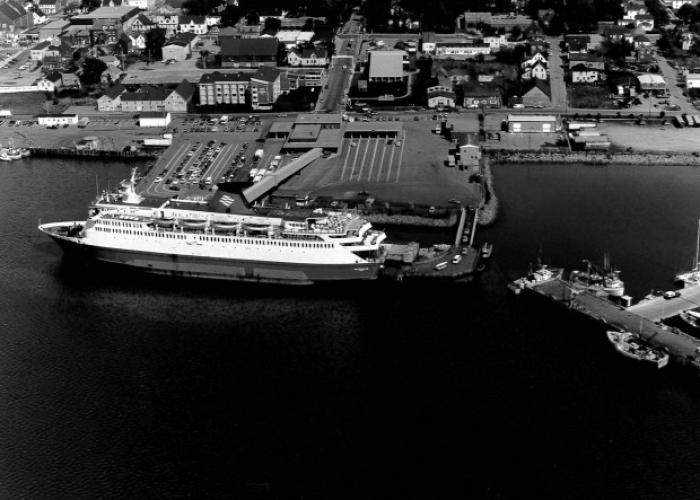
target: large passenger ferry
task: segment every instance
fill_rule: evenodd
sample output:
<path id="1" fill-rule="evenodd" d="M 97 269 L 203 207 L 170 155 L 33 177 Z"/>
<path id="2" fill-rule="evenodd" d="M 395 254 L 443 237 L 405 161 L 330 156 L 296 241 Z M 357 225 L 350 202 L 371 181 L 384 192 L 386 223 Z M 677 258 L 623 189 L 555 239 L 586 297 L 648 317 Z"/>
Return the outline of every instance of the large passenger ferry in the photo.
<path id="1" fill-rule="evenodd" d="M 384 259 L 384 232 L 372 229 L 371 224 L 354 212 L 315 210 L 269 212 L 262 216 L 254 212 L 237 214 L 211 210 L 207 201 L 167 200 L 144 199 L 135 193 L 133 177 L 125 192 L 117 198 L 113 194 L 102 195 L 90 209 L 87 220 L 40 224 L 39 229 L 55 240 L 67 254 L 98 261 L 119 264 L 155 273 L 179 276 L 259 282 L 301 284 L 337 280 L 367 280 L 376 278 Z"/>

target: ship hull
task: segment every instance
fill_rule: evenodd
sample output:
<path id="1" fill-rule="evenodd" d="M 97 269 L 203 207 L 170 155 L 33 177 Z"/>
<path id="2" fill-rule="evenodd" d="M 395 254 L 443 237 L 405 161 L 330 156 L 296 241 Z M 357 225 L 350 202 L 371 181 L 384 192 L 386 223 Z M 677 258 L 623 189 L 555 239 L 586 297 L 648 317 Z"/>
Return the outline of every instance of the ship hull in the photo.
<path id="1" fill-rule="evenodd" d="M 370 280 L 376 279 L 379 269 L 379 263 L 340 264 L 297 264 L 215 258 L 135 251 L 94 246 L 79 243 L 78 239 L 53 234 L 49 234 L 63 250 L 67 258 L 88 262 L 100 262 L 124 266 L 150 273 L 180 277 L 267 283 L 302 285 L 309 285 L 320 282 Z"/>

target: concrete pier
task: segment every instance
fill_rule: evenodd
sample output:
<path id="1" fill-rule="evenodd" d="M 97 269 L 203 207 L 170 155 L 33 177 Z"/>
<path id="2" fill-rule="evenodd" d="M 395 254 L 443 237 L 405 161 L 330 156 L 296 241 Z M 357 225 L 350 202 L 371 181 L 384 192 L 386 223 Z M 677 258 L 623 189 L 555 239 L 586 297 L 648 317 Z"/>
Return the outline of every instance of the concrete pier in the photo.
<path id="1" fill-rule="evenodd" d="M 635 307 L 626 308 L 614 303 L 607 299 L 596 295 L 588 291 L 581 291 L 573 289 L 566 280 L 557 279 L 532 286 L 526 289 L 553 300 L 592 319 L 599 321 L 616 329 L 629 331 L 637 334 L 655 347 L 667 350 L 673 360 L 681 364 L 691 365 L 700 371 L 700 340 L 684 333 L 676 328 L 663 325 L 638 313 Z M 647 307 L 641 311 L 648 314 L 655 309 Z M 658 305 L 654 299 L 654 306 Z M 667 299 L 660 298 L 668 303 Z"/>
<path id="2" fill-rule="evenodd" d="M 667 299 L 663 297 L 655 297 L 652 299 L 645 299 L 627 309 L 633 313 L 653 321 L 657 321 L 669 318 L 688 310 L 693 309 L 700 306 L 700 285 L 696 285 L 679 290 L 680 296 L 675 298 Z"/>

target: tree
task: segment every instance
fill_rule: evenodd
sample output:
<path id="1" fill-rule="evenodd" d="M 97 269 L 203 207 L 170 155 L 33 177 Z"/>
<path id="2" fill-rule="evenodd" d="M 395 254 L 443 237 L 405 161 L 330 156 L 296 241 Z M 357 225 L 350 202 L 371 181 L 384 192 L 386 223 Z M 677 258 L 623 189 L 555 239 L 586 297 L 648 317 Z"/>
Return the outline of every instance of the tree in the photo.
<path id="1" fill-rule="evenodd" d="M 249 26 L 258 25 L 260 22 L 260 17 L 258 13 L 254 11 L 250 12 L 246 15 L 246 24 Z"/>
<path id="2" fill-rule="evenodd" d="M 84 84 L 94 84 L 99 82 L 102 74 L 107 67 L 107 65 L 102 61 L 98 59 L 90 57 L 86 57 L 84 61 L 82 68 L 81 78 Z"/>
<path id="3" fill-rule="evenodd" d="M 229 5 L 223 10 L 221 17 L 221 26 L 234 26 L 239 21 L 242 16 L 242 12 L 239 6 Z"/>
<path id="4" fill-rule="evenodd" d="M 81 0 L 80 5 L 82 9 L 90 11 L 95 9 L 101 6 L 101 1 L 99 0 Z"/>
<path id="5" fill-rule="evenodd" d="M 511 31 L 511 38 L 512 40 L 516 40 L 520 39 L 523 33 L 521 28 L 518 26 L 514 26 Z"/>
<path id="6" fill-rule="evenodd" d="M 166 38 L 166 34 L 165 29 L 157 28 L 151 30 L 146 33 L 146 38 L 145 49 L 150 61 L 151 58 L 158 60 L 162 60 L 162 46 L 164 45 Z"/>

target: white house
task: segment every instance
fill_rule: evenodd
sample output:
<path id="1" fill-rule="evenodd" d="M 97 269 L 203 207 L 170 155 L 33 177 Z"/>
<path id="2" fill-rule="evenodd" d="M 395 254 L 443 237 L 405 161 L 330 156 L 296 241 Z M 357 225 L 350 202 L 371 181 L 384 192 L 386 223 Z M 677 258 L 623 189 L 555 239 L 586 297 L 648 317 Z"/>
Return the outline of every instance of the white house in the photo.
<path id="1" fill-rule="evenodd" d="M 524 80 L 533 80 L 531 79 L 548 80 L 548 72 L 546 64 L 540 61 L 538 61 L 533 65 L 527 68 L 523 71 L 522 78 Z"/>
<path id="2" fill-rule="evenodd" d="M 131 41 L 132 45 L 132 50 L 137 51 L 142 51 L 146 49 L 146 36 L 142 33 L 133 33 L 128 35 Z"/>
<path id="3" fill-rule="evenodd" d="M 206 34 L 208 30 L 205 16 L 187 16 L 183 15 L 179 17 L 178 24 L 180 33 Z"/>
<path id="4" fill-rule="evenodd" d="M 39 125 L 49 126 L 54 125 L 61 125 L 65 124 L 72 125 L 78 125 L 78 114 L 59 114 L 57 115 L 41 115 L 37 116 L 37 120 Z"/>
<path id="5" fill-rule="evenodd" d="M 144 112 L 140 113 L 139 120 L 139 127 L 154 127 L 165 128 L 170 124 L 171 120 L 171 116 L 170 112 L 162 112 L 157 111 L 153 112 Z"/>
<path id="6" fill-rule="evenodd" d="M 600 80 L 600 73 L 597 69 L 588 68 L 583 65 L 578 65 L 573 68 L 571 73 L 572 79 L 572 83 L 594 83 Z"/>
<path id="7" fill-rule="evenodd" d="M 488 36 L 483 37 L 483 42 L 488 45 L 493 51 L 497 51 L 501 49 L 501 47 L 508 45 L 507 37 L 503 34 L 500 35 Z"/>
<path id="8" fill-rule="evenodd" d="M 521 69 L 526 69 L 534 65 L 539 62 L 546 64 L 547 60 L 541 52 L 536 52 L 533 56 L 529 58 L 524 60 L 521 64 Z"/>
<path id="9" fill-rule="evenodd" d="M 51 44 L 51 42 L 47 40 L 39 43 L 30 49 L 30 60 L 35 61 L 42 61 Z"/>
<path id="10" fill-rule="evenodd" d="M 437 42 L 435 51 L 436 57 L 446 59 L 450 58 L 455 59 L 461 59 L 472 58 L 481 55 L 490 55 L 491 49 L 489 45 L 480 43 L 464 42 Z"/>
<path id="11" fill-rule="evenodd" d="M 686 76 L 686 88 L 700 88 L 700 73 L 688 73 Z"/>
<path id="12" fill-rule="evenodd" d="M 428 107 L 432 109 L 438 107 L 451 108 L 455 108 L 456 94 L 451 90 L 447 90 L 443 88 L 439 89 L 432 89 L 427 91 Z"/>
<path id="13" fill-rule="evenodd" d="M 326 48 L 304 48 L 302 49 L 293 49 L 288 55 L 288 62 L 290 66 L 325 66 L 329 64 L 329 60 L 327 54 Z"/>

